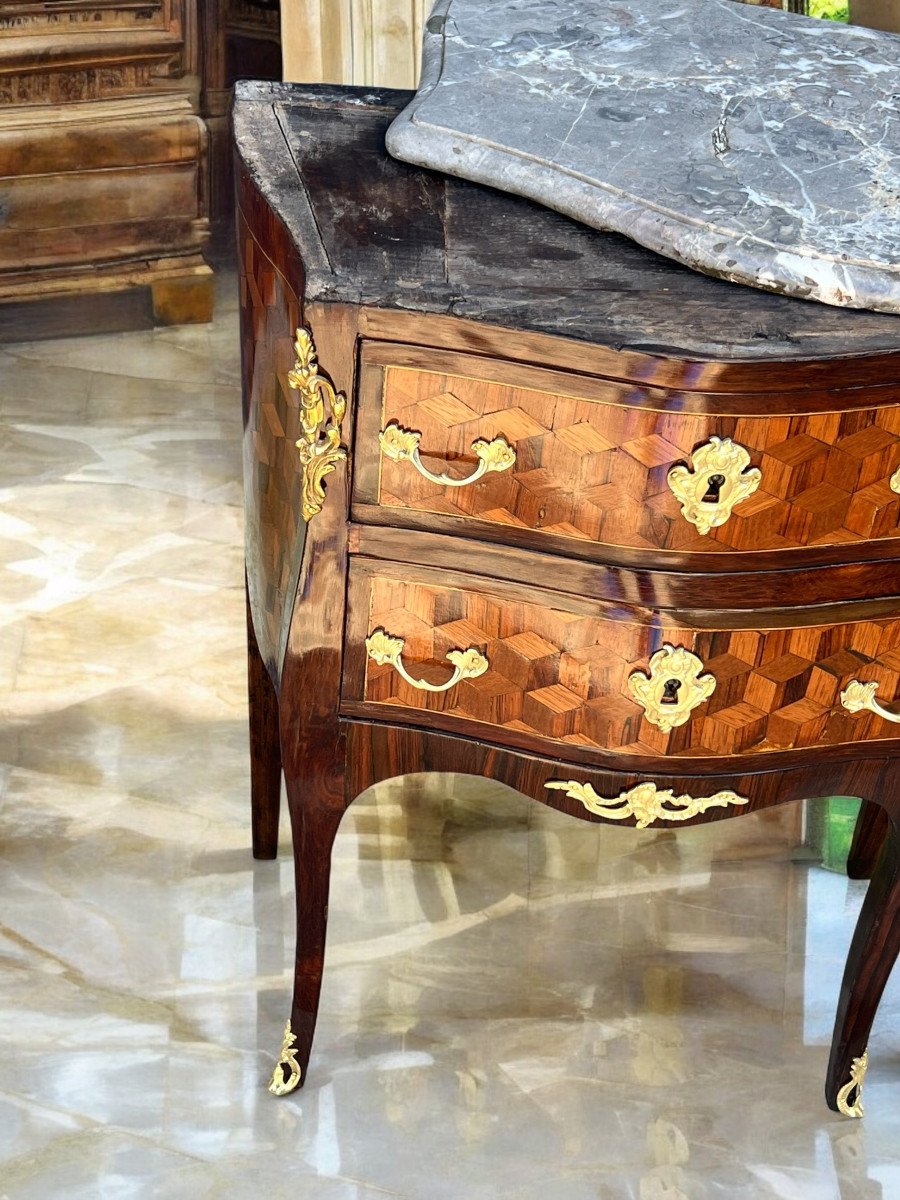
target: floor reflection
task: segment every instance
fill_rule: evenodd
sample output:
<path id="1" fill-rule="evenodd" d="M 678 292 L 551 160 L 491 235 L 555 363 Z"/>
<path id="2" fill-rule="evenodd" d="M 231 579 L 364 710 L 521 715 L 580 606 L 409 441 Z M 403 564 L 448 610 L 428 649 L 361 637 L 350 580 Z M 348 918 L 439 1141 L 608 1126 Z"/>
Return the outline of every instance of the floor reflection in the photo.
<path id="1" fill-rule="evenodd" d="M 890 985 L 872 1038 L 864 1123 L 851 1125 L 826 1110 L 821 1090 L 841 969 L 864 886 L 791 861 L 794 821 L 787 809 L 693 830 L 640 832 L 577 823 L 492 783 L 460 776 L 414 776 L 371 789 L 350 808 L 337 840 L 322 1015 L 307 1087 L 280 1102 L 265 1092 L 287 1011 L 293 926 L 291 861 L 252 863 L 249 852 L 235 312 L 226 289 L 216 326 L 0 349 L 0 419 L 12 469 L 0 493 L 0 685 L 4 695 L 0 735 L 0 1038 L 0 1197 L 10 1200 L 292 1196 L 321 1200 L 714 1200 L 746 1197 L 859 1200 L 900 1197 L 900 980 Z"/>

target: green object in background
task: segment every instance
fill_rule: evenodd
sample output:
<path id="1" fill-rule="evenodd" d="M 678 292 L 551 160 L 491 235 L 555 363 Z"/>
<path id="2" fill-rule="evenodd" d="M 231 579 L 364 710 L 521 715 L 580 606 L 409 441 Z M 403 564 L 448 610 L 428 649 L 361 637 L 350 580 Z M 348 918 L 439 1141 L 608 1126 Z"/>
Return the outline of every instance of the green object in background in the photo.
<path id="1" fill-rule="evenodd" d="M 861 803 L 859 798 L 838 796 L 809 802 L 808 809 L 807 842 L 811 849 L 821 857 L 821 863 L 826 869 L 845 874 L 847 860 Z"/>
<path id="2" fill-rule="evenodd" d="M 809 15 L 811 16 L 846 22 L 849 22 L 849 6 L 847 0 L 810 0 L 809 7 Z"/>

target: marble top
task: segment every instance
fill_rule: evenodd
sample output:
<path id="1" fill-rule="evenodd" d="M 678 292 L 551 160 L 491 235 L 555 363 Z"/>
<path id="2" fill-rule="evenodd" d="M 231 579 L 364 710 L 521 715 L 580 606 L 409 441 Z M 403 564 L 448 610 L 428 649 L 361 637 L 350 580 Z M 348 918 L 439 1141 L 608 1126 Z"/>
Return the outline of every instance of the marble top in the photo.
<path id="1" fill-rule="evenodd" d="M 527 196 L 597 228 L 618 231 L 659 253 L 712 275 L 764 289 L 832 304 L 900 314 L 900 37 L 723 0 L 438 0 L 426 29 L 421 90 L 388 131 L 387 148 L 396 158 Z"/>

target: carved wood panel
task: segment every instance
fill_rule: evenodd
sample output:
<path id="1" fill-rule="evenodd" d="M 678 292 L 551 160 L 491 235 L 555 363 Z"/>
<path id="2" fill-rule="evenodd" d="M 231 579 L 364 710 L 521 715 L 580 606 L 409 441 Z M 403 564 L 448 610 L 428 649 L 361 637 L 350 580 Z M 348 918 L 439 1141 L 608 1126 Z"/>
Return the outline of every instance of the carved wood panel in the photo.
<path id="1" fill-rule="evenodd" d="M 24 322 L 30 336 L 66 333 L 78 296 L 98 297 L 98 327 L 211 319 L 212 273 L 200 255 L 208 236 L 206 167 L 207 132 L 198 114 L 199 60 L 195 0 L 52 0 L 0 0 L 0 188 L 3 216 L 0 238 L 0 302 L 11 306 L 13 335 L 17 322 Z M 84 314 L 76 313 L 74 328 L 83 328 Z M 121 295 L 121 307 L 103 300 Z M 133 317 L 120 319 L 115 307 Z"/>
<path id="2" fill-rule="evenodd" d="M 9 36 L 30 36 L 41 31 L 75 34 L 82 32 L 93 33 L 112 30 L 170 29 L 179 5 L 168 0 L 142 0 L 141 4 L 126 0 L 56 0 L 52 4 L 38 0 L 0 0 L 0 32 Z"/>
<path id="3" fill-rule="evenodd" d="M 789 749 L 900 736 L 897 727 L 870 713 L 851 715 L 840 706 L 840 691 L 854 678 L 878 681 L 885 701 L 900 694 L 900 618 L 883 617 L 806 625 L 812 610 L 780 615 L 794 626 L 763 628 L 767 618 L 755 615 L 756 628 L 715 628 L 717 622 L 598 602 L 588 604 L 557 595 L 456 577 L 448 587 L 395 570 L 356 565 L 351 571 L 348 653 L 357 661 L 345 684 L 344 701 L 361 701 L 428 713 L 427 724 L 441 726 L 440 714 L 460 721 L 492 726 L 491 741 L 504 729 L 569 745 L 643 756 L 710 757 Z M 650 657 L 667 643 L 687 648 L 701 660 L 703 672 L 716 678 L 715 691 L 694 709 L 686 723 L 665 732 L 650 721 L 629 688 L 629 675 L 648 669 Z M 409 675 L 439 685 L 451 678 L 447 652 L 474 648 L 489 660 L 488 670 L 441 693 L 424 692 L 407 682 L 391 663 L 380 665 L 365 655 L 364 638 L 378 628 L 404 640 L 402 660 Z"/>
<path id="4" fill-rule="evenodd" d="M 124 3 L 120 0 L 64 0 L 60 3 L 21 3 L 16 0 L 0 0 L 0 100 L 4 105 L 67 104 L 168 88 L 167 82 L 198 72 L 198 61 L 193 0 L 150 0 L 145 4 Z"/>
<path id="5" fill-rule="evenodd" d="M 837 545 L 900 536 L 900 497 L 890 483 L 900 464 L 900 405 L 832 412 L 755 416 L 656 411 L 446 373 L 391 366 L 384 370 L 382 428 L 392 421 L 421 433 L 421 459 L 428 470 L 466 476 L 478 465 L 471 443 L 503 436 L 517 452 L 514 469 L 489 474 L 471 487 L 446 487 L 423 478 L 410 463 L 382 458 L 376 501 L 390 508 L 473 518 L 490 525 L 514 526 L 612 546 L 711 554 Z M 756 492 L 736 506 L 724 524 L 704 535 L 685 517 L 668 481 L 669 472 L 713 436 L 731 438 L 745 448 L 763 477 Z M 598 383 L 598 389 L 627 398 L 627 386 Z M 378 454 L 370 437 L 364 453 Z"/>

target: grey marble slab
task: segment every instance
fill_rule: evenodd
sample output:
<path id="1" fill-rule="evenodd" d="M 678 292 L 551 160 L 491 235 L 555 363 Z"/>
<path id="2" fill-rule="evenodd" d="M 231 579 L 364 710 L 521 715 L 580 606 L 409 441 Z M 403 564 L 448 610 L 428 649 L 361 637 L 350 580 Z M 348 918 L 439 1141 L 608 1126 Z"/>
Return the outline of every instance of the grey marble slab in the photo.
<path id="1" fill-rule="evenodd" d="M 593 226 L 626 234 L 642 245 L 708 274 L 780 293 L 846 306 L 900 314 L 900 37 L 721 0 L 438 0 L 426 28 L 422 87 L 388 132 L 387 148 L 394 157 L 529 197 Z"/>

